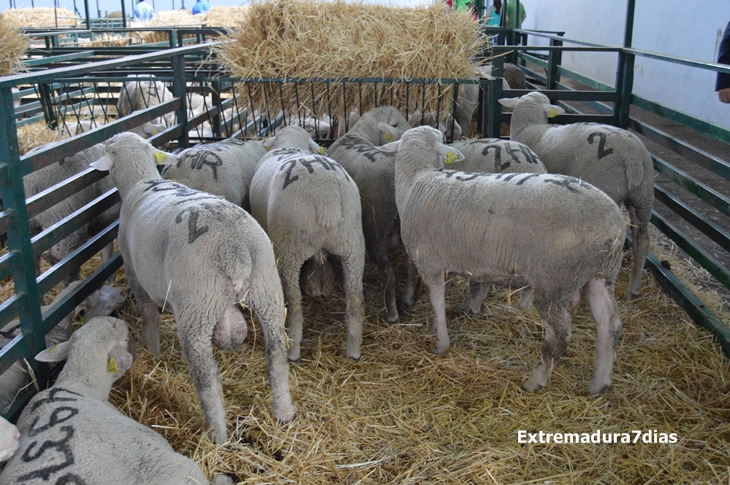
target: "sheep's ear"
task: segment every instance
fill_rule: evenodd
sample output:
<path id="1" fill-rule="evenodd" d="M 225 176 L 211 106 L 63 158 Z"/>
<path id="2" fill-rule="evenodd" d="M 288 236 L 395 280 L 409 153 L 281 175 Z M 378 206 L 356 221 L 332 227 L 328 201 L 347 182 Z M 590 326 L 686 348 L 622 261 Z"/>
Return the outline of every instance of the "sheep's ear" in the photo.
<path id="1" fill-rule="evenodd" d="M 176 155 L 157 149 L 156 148 L 154 152 L 156 161 L 158 164 L 162 164 L 166 166 L 170 166 L 176 164 L 178 160 L 178 158 Z"/>
<path id="2" fill-rule="evenodd" d="M 561 114 L 565 114 L 565 110 L 561 107 L 556 105 L 543 104 L 543 108 L 550 119 Z"/>
<path id="3" fill-rule="evenodd" d="M 113 160 L 105 154 L 104 156 L 94 162 L 90 163 L 90 166 L 100 171 L 109 171 L 113 166 Z"/>
<path id="4" fill-rule="evenodd" d="M 268 149 L 273 147 L 274 146 L 276 137 L 274 136 L 271 137 L 267 139 L 263 142 L 263 146 L 267 148 Z"/>
<path id="5" fill-rule="evenodd" d="M 309 149 L 311 153 L 325 155 L 326 151 L 326 149 L 317 144 L 315 141 L 310 139 L 309 144 Z"/>
<path id="6" fill-rule="evenodd" d="M 70 348 L 70 343 L 67 341 L 55 345 L 48 349 L 43 350 L 35 356 L 35 360 L 39 362 L 60 362 L 67 359 L 69 354 Z"/>
<path id="7" fill-rule="evenodd" d="M 133 361 L 133 355 L 120 345 L 114 345 L 109 352 L 109 360 L 107 368 L 107 371 L 117 374 L 120 376 L 130 368 Z"/>
<path id="8" fill-rule="evenodd" d="M 499 103 L 504 106 L 508 108 L 514 108 L 517 102 L 520 98 L 518 97 L 514 97 L 516 98 L 502 98 L 498 100 Z"/>
<path id="9" fill-rule="evenodd" d="M 399 145 L 400 141 L 396 141 L 380 146 L 376 146 L 375 148 L 381 151 L 386 152 L 397 152 Z"/>
<path id="10" fill-rule="evenodd" d="M 159 132 L 164 131 L 165 127 L 162 125 L 150 122 L 143 124 L 143 132 L 148 135 L 151 136 L 157 135 Z"/>
<path id="11" fill-rule="evenodd" d="M 435 149 L 438 154 L 442 157 L 446 165 L 463 160 L 465 158 L 463 154 L 458 150 L 452 147 L 445 145 L 441 143 L 437 142 L 435 145 Z"/>
<path id="12" fill-rule="evenodd" d="M 385 134 L 385 139 L 388 143 L 392 141 L 399 137 L 399 133 L 396 127 L 390 125 L 384 122 L 380 121 L 377 123 L 377 127 L 380 132 Z"/>

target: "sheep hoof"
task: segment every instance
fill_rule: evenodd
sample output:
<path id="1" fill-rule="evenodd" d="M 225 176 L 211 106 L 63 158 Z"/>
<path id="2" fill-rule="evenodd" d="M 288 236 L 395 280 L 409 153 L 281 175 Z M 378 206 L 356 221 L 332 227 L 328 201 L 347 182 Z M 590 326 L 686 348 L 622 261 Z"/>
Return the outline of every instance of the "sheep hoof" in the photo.
<path id="1" fill-rule="evenodd" d="M 438 346 L 437 346 L 432 350 L 432 354 L 433 354 L 440 357 L 441 356 L 442 356 L 445 351 L 448 350 L 449 346 L 447 345 L 446 347 L 442 348 L 441 348 Z"/>
<path id="2" fill-rule="evenodd" d="M 397 312 L 396 311 L 394 315 L 387 315 L 386 317 L 386 321 L 390 324 L 397 324 L 399 321 L 399 316 Z"/>
<path id="3" fill-rule="evenodd" d="M 535 383 L 532 383 L 528 380 L 522 387 L 522 389 L 528 392 L 538 392 L 544 388 L 544 385 L 539 384 Z"/>
<path id="4" fill-rule="evenodd" d="M 610 382 L 606 383 L 598 382 L 592 382 L 588 388 L 588 393 L 591 395 L 597 395 L 601 393 L 610 387 Z"/>
<path id="5" fill-rule="evenodd" d="M 282 406 L 276 406 L 273 411 L 274 417 L 279 421 L 286 423 L 290 422 L 294 417 L 295 413 L 293 405 L 290 404 Z"/>
<path id="6" fill-rule="evenodd" d="M 297 363 L 299 360 L 301 355 L 300 354 L 300 350 L 298 349 L 290 349 L 288 353 L 288 359 L 290 362 Z"/>
<path id="7" fill-rule="evenodd" d="M 634 292 L 629 289 L 626 293 L 626 299 L 630 301 L 635 299 L 640 296 L 640 291 Z"/>
<path id="8" fill-rule="evenodd" d="M 220 475 L 216 475 L 213 481 L 213 485 L 233 485 L 237 482 L 234 479 L 227 475 L 223 474 L 218 474 Z"/>

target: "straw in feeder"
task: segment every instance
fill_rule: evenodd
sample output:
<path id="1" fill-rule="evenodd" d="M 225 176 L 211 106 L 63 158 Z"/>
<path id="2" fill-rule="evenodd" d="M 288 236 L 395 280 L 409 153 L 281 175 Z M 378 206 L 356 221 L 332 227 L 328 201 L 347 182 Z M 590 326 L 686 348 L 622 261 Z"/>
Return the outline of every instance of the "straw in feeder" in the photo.
<path id="1" fill-rule="evenodd" d="M 0 76 L 6 76 L 14 73 L 22 69 L 22 58 L 29 46 L 29 41 L 27 37 L 22 34 L 20 30 L 7 14 L 2 14 L 0 17 Z"/>

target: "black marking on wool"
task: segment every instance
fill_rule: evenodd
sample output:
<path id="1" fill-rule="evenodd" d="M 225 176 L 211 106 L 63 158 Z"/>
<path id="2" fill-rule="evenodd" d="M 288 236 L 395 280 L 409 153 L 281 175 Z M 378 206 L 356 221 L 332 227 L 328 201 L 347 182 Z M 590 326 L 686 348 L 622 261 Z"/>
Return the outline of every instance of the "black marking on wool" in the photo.
<path id="1" fill-rule="evenodd" d="M 75 474 L 71 473 L 68 473 L 60 477 L 56 480 L 55 485 L 86 485 L 86 482 L 82 478 Z"/>
<path id="2" fill-rule="evenodd" d="M 176 182 L 175 182 L 162 179 L 158 180 L 144 181 L 149 186 L 143 190 L 160 193 L 165 192 L 172 192 L 172 196 L 187 199 L 174 203 L 177 205 L 189 202 L 191 200 L 197 201 L 208 200 L 222 200 L 220 197 L 204 192 L 192 189 Z M 190 198 L 195 197 L 194 200 Z"/>
<path id="3" fill-rule="evenodd" d="M 40 458 L 49 450 L 55 450 L 63 456 L 64 462 L 39 469 L 18 477 L 19 481 L 24 482 L 30 480 L 39 478 L 47 482 L 52 474 L 71 466 L 75 463 L 73 452 L 69 444 L 75 433 L 73 426 L 63 426 L 58 429 L 66 435 L 58 441 L 46 440 L 38 446 L 38 441 L 32 442 L 24 452 L 21 458 L 24 463 L 30 463 Z M 33 454 L 37 446 L 37 452 Z M 47 457 L 42 461 L 48 461 Z"/>
<path id="4" fill-rule="evenodd" d="M 393 152 L 387 152 L 378 150 L 368 143 L 349 137 L 342 140 L 340 144 L 343 147 L 348 150 L 353 150 L 357 153 L 363 155 L 366 159 L 372 163 L 377 162 L 379 156 L 390 158 L 395 158 L 396 154 Z"/>
<path id="5" fill-rule="evenodd" d="M 513 160 L 518 164 L 522 162 L 523 160 L 531 164 L 538 164 L 538 160 L 536 156 L 533 151 L 526 146 L 522 144 L 506 144 L 506 151 L 511 155 Z M 516 156 L 518 153 L 522 154 L 523 158 Z"/>
<path id="6" fill-rule="evenodd" d="M 178 160 L 177 167 L 180 168 L 182 164 L 190 161 L 190 165 L 191 169 L 200 170 L 205 166 L 208 166 L 212 170 L 214 179 L 218 181 L 217 168 L 223 165 L 221 157 L 212 152 L 215 151 L 221 152 L 225 150 L 218 148 L 212 148 L 213 151 L 206 149 L 196 150 L 184 153 Z"/>
<path id="7" fill-rule="evenodd" d="M 483 149 L 482 154 L 484 156 L 489 156 L 490 149 L 493 149 L 494 152 L 495 170 L 499 172 L 502 172 L 511 165 L 508 161 L 503 164 L 501 162 L 501 146 L 494 144 L 488 145 Z"/>
<path id="8" fill-rule="evenodd" d="M 53 410 L 47 424 L 36 428 L 41 416 L 37 416 L 33 422 L 28 433 L 28 437 L 33 437 L 42 432 L 47 430 L 76 416 L 79 412 L 78 408 L 66 406 L 59 406 Z"/>
<path id="9" fill-rule="evenodd" d="M 613 153 L 614 152 L 613 148 L 605 149 L 606 138 L 606 134 L 601 132 L 594 132 L 588 136 L 587 140 L 589 144 L 594 144 L 594 138 L 597 137 L 599 138 L 598 153 L 598 158 L 599 160 Z"/>
<path id="10" fill-rule="evenodd" d="M 471 181 L 479 178 L 486 177 L 490 176 L 492 174 L 480 173 L 472 173 L 457 171 L 440 169 L 436 170 L 443 173 L 447 179 L 453 178 L 458 181 Z"/>
<path id="11" fill-rule="evenodd" d="M 48 393 L 47 397 L 34 402 L 32 407 L 30 408 L 33 413 L 37 408 L 46 403 L 53 404 L 61 402 L 75 402 L 79 399 L 76 397 L 57 397 L 57 395 L 64 393 L 69 394 L 73 396 L 82 396 L 81 394 L 59 387 L 52 387 Z"/>
<path id="12" fill-rule="evenodd" d="M 573 187 L 574 185 L 581 186 L 581 180 L 571 177 L 565 177 L 558 179 L 549 178 L 545 179 L 545 183 L 551 183 L 565 188 L 572 192 L 579 192 Z"/>
<path id="13" fill-rule="evenodd" d="M 519 186 L 522 185 L 527 181 L 531 179 L 535 178 L 539 176 L 539 174 L 530 174 L 517 181 L 515 184 Z"/>
<path id="14" fill-rule="evenodd" d="M 179 212 L 174 221 L 179 224 L 183 219 L 183 215 L 187 212 L 189 213 L 188 222 L 188 226 L 189 234 L 188 243 L 191 244 L 199 237 L 209 231 L 209 226 L 205 225 L 199 228 L 197 225 L 199 217 L 199 212 L 197 207 L 188 207 Z"/>
<path id="15" fill-rule="evenodd" d="M 285 159 L 281 165 L 279 170 L 282 171 L 286 170 L 285 178 L 282 190 L 286 189 L 291 184 L 299 179 L 298 175 L 291 176 L 293 169 L 299 164 L 305 167 L 310 174 L 314 174 L 314 165 L 317 164 L 321 165 L 326 171 L 333 171 L 340 170 L 349 181 L 350 179 L 349 174 L 345 171 L 343 167 L 333 160 L 324 156 L 312 155 L 308 155 L 298 158 L 290 157 Z"/>

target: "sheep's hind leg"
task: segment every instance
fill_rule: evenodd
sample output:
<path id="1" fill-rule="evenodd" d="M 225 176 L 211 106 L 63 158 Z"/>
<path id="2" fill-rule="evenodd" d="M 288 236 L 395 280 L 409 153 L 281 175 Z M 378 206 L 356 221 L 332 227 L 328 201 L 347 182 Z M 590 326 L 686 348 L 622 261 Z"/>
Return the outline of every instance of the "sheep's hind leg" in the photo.
<path id="1" fill-rule="evenodd" d="M 651 207 L 643 210 L 639 210 L 635 207 L 628 207 L 631 223 L 632 245 L 632 262 L 629 281 L 626 295 L 627 299 L 635 299 L 640 293 L 644 266 L 648 253 L 650 243 L 648 226 L 651 213 Z"/>
<path id="2" fill-rule="evenodd" d="M 352 254 L 341 256 L 344 277 L 346 302 L 346 320 L 347 334 L 346 357 L 354 359 L 359 359 L 361 355 L 363 324 L 364 315 L 363 304 L 363 287 L 364 255 Z"/>
<path id="3" fill-rule="evenodd" d="M 214 357 L 210 337 L 191 332 L 196 326 L 184 315 L 175 314 L 181 347 L 181 352 L 188 362 L 192 373 L 194 385 L 198 395 L 205 417 L 206 424 L 209 430 L 208 434 L 212 442 L 220 444 L 228 439 L 222 395 L 222 388 L 218 376 L 218 367 Z"/>
<path id="4" fill-rule="evenodd" d="M 288 355 L 289 360 L 294 362 L 298 361 L 301 355 L 300 345 L 302 340 L 303 328 L 302 297 L 299 282 L 299 277 L 300 269 L 304 262 L 298 259 L 287 259 L 281 258 L 279 262 L 280 274 L 285 300 L 287 302 L 288 310 L 286 321 L 287 334 L 290 340 Z"/>
<path id="5" fill-rule="evenodd" d="M 597 334 L 596 347 L 596 358 L 593 379 L 588 388 L 589 394 L 598 394 L 610 386 L 615 354 L 621 327 L 620 317 L 617 311 L 612 285 L 607 285 L 605 280 L 597 280 L 593 279 L 586 284 L 586 294 L 596 325 Z"/>
<path id="6" fill-rule="evenodd" d="M 571 336 L 571 322 L 570 301 L 562 302 L 555 302 L 551 305 L 544 302 L 542 298 L 537 297 L 537 304 L 538 310 L 545 323 L 545 342 L 538 359 L 528 379 L 523 386 L 524 391 L 537 392 L 547 384 L 554 365 L 567 347 Z"/>
<path id="7" fill-rule="evenodd" d="M 450 345 L 445 313 L 445 277 L 444 273 L 437 273 L 439 274 L 422 275 L 426 284 L 429 289 L 430 298 L 434 311 L 434 322 L 433 326 L 435 330 L 437 342 L 433 353 L 440 356 L 448 349 Z"/>
<path id="8" fill-rule="evenodd" d="M 417 268 L 412 260 L 409 257 L 408 262 L 408 277 L 401 302 L 401 308 L 407 311 L 413 306 L 415 298 L 416 288 L 418 277 L 419 276 Z"/>
<path id="9" fill-rule="evenodd" d="M 159 326 L 160 316 L 156 305 L 138 281 L 135 272 L 131 265 L 125 265 L 125 272 L 127 281 L 136 299 L 142 317 L 143 325 L 143 336 L 146 346 L 156 359 L 160 357 Z"/>

